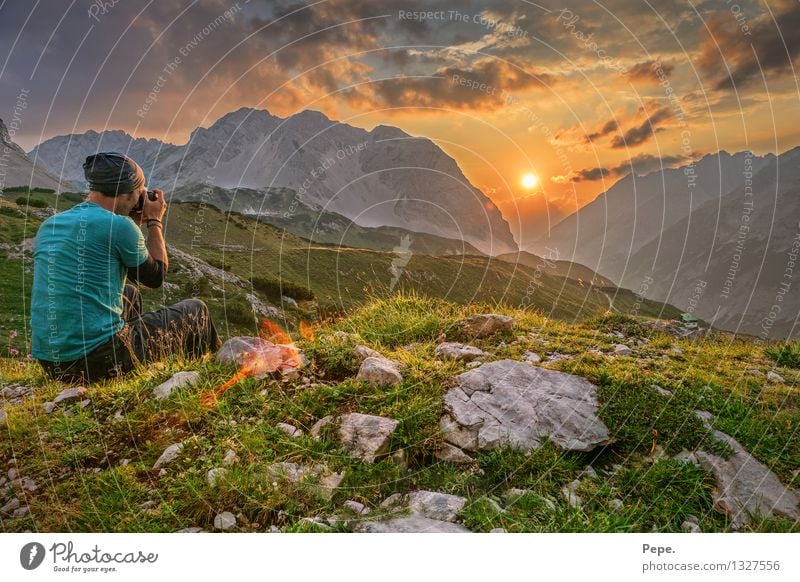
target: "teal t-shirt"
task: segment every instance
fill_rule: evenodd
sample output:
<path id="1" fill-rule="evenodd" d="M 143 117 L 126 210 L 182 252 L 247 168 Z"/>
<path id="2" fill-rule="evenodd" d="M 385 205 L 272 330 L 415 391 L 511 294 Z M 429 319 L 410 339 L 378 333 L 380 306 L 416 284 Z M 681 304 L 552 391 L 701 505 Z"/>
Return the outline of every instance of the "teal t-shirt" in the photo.
<path id="1" fill-rule="evenodd" d="M 31 304 L 32 353 L 33 358 L 55 362 L 65 362 L 77 359 L 94 350 L 121 330 L 124 326 L 122 293 L 128 267 L 136 267 L 145 262 L 148 256 L 142 232 L 129 217 L 117 215 L 92 202 L 86 201 L 44 220 L 35 238 L 33 286 Z"/>

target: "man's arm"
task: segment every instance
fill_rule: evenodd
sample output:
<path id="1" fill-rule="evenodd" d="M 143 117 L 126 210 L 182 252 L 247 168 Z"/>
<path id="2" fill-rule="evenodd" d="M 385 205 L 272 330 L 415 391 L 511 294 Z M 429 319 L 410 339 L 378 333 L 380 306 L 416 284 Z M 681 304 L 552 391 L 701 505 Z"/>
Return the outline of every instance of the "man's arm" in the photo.
<path id="1" fill-rule="evenodd" d="M 146 195 L 142 215 L 142 222 L 148 226 L 146 245 L 148 256 L 144 262 L 136 267 L 128 269 L 128 278 L 140 282 L 150 288 L 160 287 L 164 282 L 168 268 L 168 260 L 163 233 L 161 220 L 166 210 L 166 203 L 163 198 L 163 192 L 155 189 L 156 200 L 150 201 Z"/>

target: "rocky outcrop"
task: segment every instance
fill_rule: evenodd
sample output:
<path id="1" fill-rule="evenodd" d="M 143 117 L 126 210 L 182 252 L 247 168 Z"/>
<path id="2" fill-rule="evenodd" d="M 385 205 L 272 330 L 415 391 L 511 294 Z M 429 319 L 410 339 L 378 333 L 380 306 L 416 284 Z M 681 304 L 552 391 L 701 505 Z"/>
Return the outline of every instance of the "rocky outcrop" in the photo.
<path id="1" fill-rule="evenodd" d="M 441 429 L 447 442 L 470 451 L 484 450 L 506 445 L 525 450 L 537 448 L 546 437 L 565 450 L 588 451 L 612 441 L 608 429 L 597 416 L 598 404 L 595 385 L 580 377 L 529 365 L 513 360 L 502 360 L 486 364 L 457 376 L 453 387 L 444 396 L 445 413 L 441 419 Z"/>
<path id="2" fill-rule="evenodd" d="M 391 436 L 399 423 L 393 419 L 357 413 L 351 413 L 340 416 L 338 420 L 338 433 L 339 439 L 345 449 L 353 456 L 367 463 L 372 463 L 380 456 L 386 454 L 389 450 Z"/>

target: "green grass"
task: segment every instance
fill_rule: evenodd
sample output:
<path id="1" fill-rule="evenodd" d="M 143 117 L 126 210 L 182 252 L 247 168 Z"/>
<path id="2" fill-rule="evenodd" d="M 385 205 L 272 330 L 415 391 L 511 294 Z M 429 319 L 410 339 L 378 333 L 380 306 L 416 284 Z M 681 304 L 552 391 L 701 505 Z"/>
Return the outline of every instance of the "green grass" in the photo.
<path id="1" fill-rule="evenodd" d="M 313 340 L 294 337 L 309 361 L 302 373 L 309 382 L 246 378 L 227 391 L 212 410 L 200 405 L 200 394 L 225 382 L 235 370 L 210 361 L 184 361 L 175 357 L 138 370 L 123 380 L 92 385 L 89 406 L 68 405 L 47 416 L 40 406 L 65 387 L 44 377 L 38 365 L 7 357 L 0 362 L 0 385 L 19 383 L 37 386 L 35 398 L 9 408 L 9 425 L 0 430 L 0 462 L 14 458 L 22 474 L 35 480 L 39 488 L 28 497 L 32 514 L 22 518 L 1 518 L 2 531 L 171 531 L 195 525 L 210 530 L 216 513 L 229 510 L 238 516 L 238 531 L 328 531 L 302 518 L 347 514 L 341 506 L 346 499 L 359 500 L 381 516 L 380 502 L 390 494 L 425 488 L 464 496 L 469 500 L 461 521 L 476 532 L 501 527 L 513 532 L 675 532 L 689 515 L 698 516 L 703 532 L 731 531 L 729 520 L 713 508 L 714 478 L 707 472 L 668 456 L 700 444 L 714 448 L 714 440 L 692 411 L 699 408 L 714 413 L 713 427 L 733 435 L 786 484 L 796 487 L 800 460 L 795 430 L 800 419 L 799 371 L 780 369 L 788 384 L 778 385 L 742 372 L 748 367 L 764 369 L 770 366 L 759 343 L 716 333 L 698 343 L 671 338 L 640 325 L 642 318 L 623 321 L 627 331 L 645 341 L 634 356 L 613 358 L 588 354 L 589 348 L 608 350 L 619 340 L 589 324 L 563 322 L 504 304 L 464 306 L 410 292 L 374 299 L 345 318 L 318 323 Z M 466 369 L 462 363 L 436 360 L 433 352 L 439 334 L 458 339 L 458 320 L 487 307 L 516 317 L 514 334 L 472 341 L 489 354 L 488 359 L 519 358 L 525 351 L 570 353 L 575 357 L 546 366 L 586 377 L 599 386 L 600 414 L 616 441 L 590 453 L 561 451 L 548 441 L 531 453 L 500 449 L 478 453 L 474 466 L 464 468 L 435 460 L 434 452 L 442 441 L 439 426 L 443 395 L 452 377 Z M 307 431 L 322 416 L 352 411 L 388 416 L 400 421 L 390 447 L 396 455 L 364 465 L 343 452 L 329 433 L 318 441 L 307 435 L 294 439 L 275 427 L 285 421 Z M 353 380 L 358 367 L 352 349 L 362 342 L 405 364 L 404 381 L 392 388 L 378 388 Z M 294 484 L 267 478 L 266 467 L 280 461 L 323 465 L 347 475 L 330 500 L 319 494 L 312 481 Z M 161 403 L 150 396 L 153 388 L 182 368 L 200 371 L 199 385 L 178 390 Z M 589 462 L 598 474 L 581 482 L 582 508 L 571 507 L 560 493 Z M 150 468 L 167 445 L 185 441 L 185 448 L 163 476 Z M 216 488 L 205 483 L 207 470 L 220 466 L 228 448 L 240 458 Z M 798 531 L 798 525 L 778 518 L 756 520 L 747 531 Z M 530 491 L 514 500 L 505 497 L 511 487 Z M 670 397 L 658 393 L 651 384 L 670 390 Z M 622 509 L 611 509 L 612 500 L 622 500 Z M 660 446 L 667 456 L 650 456 Z"/>

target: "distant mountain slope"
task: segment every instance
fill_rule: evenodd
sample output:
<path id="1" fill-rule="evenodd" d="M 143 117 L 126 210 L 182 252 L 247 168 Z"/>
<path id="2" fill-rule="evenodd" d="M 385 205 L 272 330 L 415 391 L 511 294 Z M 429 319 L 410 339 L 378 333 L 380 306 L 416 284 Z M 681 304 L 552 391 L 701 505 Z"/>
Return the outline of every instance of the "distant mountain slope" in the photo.
<path id="1" fill-rule="evenodd" d="M 723 329 L 768 337 L 798 337 L 797 320 L 800 309 L 800 271 L 797 260 L 800 250 L 800 146 L 777 157 L 769 156 L 752 178 L 752 197 L 741 186 L 734 188 L 719 201 L 710 201 L 664 231 L 661 241 L 653 240 L 631 256 L 622 285 L 636 290 L 646 278 L 649 282 L 647 296 L 693 310 L 696 315 Z"/>
<path id="2" fill-rule="evenodd" d="M 2 119 L 0 119 L 0 189 L 8 187 L 21 186 L 48 188 L 59 191 L 72 189 L 73 185 L 66 181 L 60 182 L 57 176 L 48 171 L 42 163 L 35 163 L 28 156 L 21 147 L 14 143 Z"/>
<path id="3" fill-rule="evenodd" d="M 151 140 L 135 139 L 121 132 L 88 132 L 80 136 L 61 136 L 45 141 L 31 151 L 52 168 L 79 168 L 85 156 L 99 149 L 126 150 L 144 166 L 152 183 L 168 191 L 202 181 L 227 189 L 243 187 L 257 189 L 283 187 L 298 191 L 298 198 L 310 207 L 340 214 L 365 227 L 392 226 L 452 239 L 463 240 L 487 254 L 498 254 L 517 250 L 517 245 L 502 214 L 481 191 L 470 184 L 454 160 L 429 139 L 411 136 L 394 127 L 380 126 L 368 131 L 329 119 L 319 112 L 306 110 L 284 119 L 263 110 L 243 108 L 224 116 L 209 127 L 194 130 L 187 145 L 174 146 Z"/>
<path id="4" fill-rule="evenodd" d="M 681 242 L 665 237 L 663 233 L 708 201 L 718 201 L 731 191 L 744 185 L 745 153 L 730 154 L 723 151 L 713 155 L 707 155 L 692 166 L 653 172 L 641 177 L 631 174 L 620 180 L 593 201 L 566 218 L 538 239 L 528 250 L 537 254 L 543 254 L 545 246 L 557 250 L 559 257 L 580 263 L 617 282 L 622 280 L 628 258 L 650 243 L 669 245 Z M 756 173 L 776 157 L 768 154 L 762 157 L 752 156 L 752 172 Z M 705 227 L 713 229 L 713 221 Z"/>
<path id="5" fill-rule="evenodd" d="M 497 256 L 496 258 L 507 262 L 521 264 L 551 275 L 567 278 L 601 287 L 617 287 L 612 281 L 600 275 L 581 264 L 568 261 L 547 259 L 525 251 L 521 251 L 517 253 L 509 253 Z"/>

